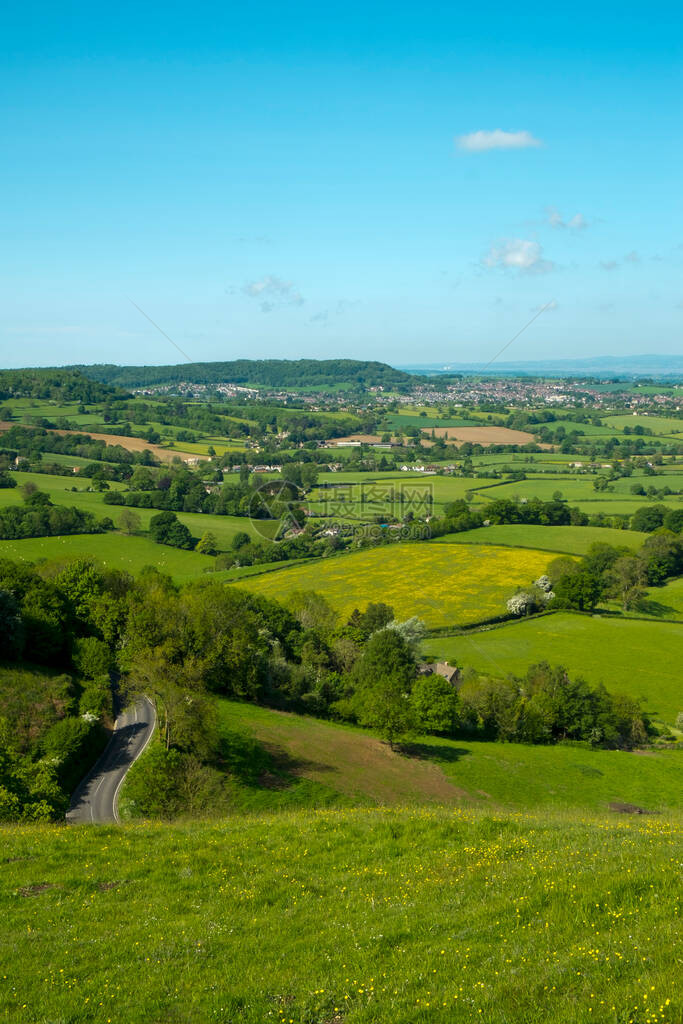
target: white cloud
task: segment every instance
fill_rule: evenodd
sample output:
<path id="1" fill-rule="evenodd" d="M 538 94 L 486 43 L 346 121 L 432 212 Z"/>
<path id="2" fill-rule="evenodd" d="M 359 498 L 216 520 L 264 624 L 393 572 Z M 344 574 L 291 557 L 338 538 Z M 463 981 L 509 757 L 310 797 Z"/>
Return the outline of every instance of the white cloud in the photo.
<path id="1" fill-rule="evenodd" d="M 581 213 L 577 213 L 570 218 L 567 223 L 568 228 L 575 230 L 583 230 L 588 226 L 588 222 Z"/>
<path id="2" fill-rule="evenodd" d="M 518 239 L 506 239 L 492 246 L 488 254 L 484 259 L 484 265 L 490 268 L 500 268 L 517 270 L 521 272 L 546 272 L 554 268 L 554 264 L 550 261 L 544 259 L 541 245 L 537 241 Z"/>
<path id="3" fill-rule="evenodd" d="M 481 130 L 460 136 L 456 140 L 458 148 L 467 152 L 483 152 L 498 149 L 518 149 L 533 148 L 541 146 L 542 142 L 534 137 L 529 131 L 508 132 L 498 129 L 493 131 Z"/>
<path id="4" fill-rule="evenodd" d="M 260 300 L 260 310 L 265 313 L 270 312 L 279 307 L 288 305 L 301 306 L 306 301 L 291 281 L 284 280 L 274 275 L 267 275 L 260 280 L 247 283 L 243 288 L 243 293 L 252 298 Z"/>
<path id="5" fill-rule="evenodd" d="M 546 210 L 548 223 L 554 228 L 565 229 L 580 231 L 588 227 L 589 223 L 581 213 L 576 213 L 566 221 L 556 207 L 550 207 Z"/>

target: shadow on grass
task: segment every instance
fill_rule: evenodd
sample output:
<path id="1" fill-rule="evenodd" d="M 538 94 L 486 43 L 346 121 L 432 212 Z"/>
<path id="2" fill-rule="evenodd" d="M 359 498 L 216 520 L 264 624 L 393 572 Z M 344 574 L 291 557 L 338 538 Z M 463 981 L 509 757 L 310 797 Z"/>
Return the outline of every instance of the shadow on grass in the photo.
<path id="1" fill-rule="evenodd" d="M 406 756 L 417 759 L 454 763 L 458 762 L 462 757 L 470 755 L 471 751 L 467 749 L 438 743 L 431 744 L 419 743 L 407 743 L 400 746 L 399 752 Z"/>
<path id="2" fill-rule="evenodd" d="M 678 615 L 675 609 L 655 600 L 647 599 L 641 599 L 636 606 L 635 610 L 640 613 L 660 618 L 664 618 Z"/>
<path id="3" fill-rule="evenodd" d="M 226 730 L 221 737 L 220 758 L 221 766 L 242 783 L 253 788 L 283 790 L 295 785 L 307 771 L 330 772 L 336 771 L 332 765 L 319 763 L 300 757 L 294 757 L 284 749 L 274 744 L 265 744 L 246 734 Z"/>

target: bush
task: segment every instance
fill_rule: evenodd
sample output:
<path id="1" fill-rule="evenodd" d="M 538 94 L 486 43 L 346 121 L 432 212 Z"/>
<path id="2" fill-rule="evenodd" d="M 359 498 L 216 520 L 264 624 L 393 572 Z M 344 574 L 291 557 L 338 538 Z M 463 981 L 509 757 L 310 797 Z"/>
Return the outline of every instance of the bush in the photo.
<path id="1" fill-rule="evenodd" d="M 55 723 L 44 737 L 42 746 L 46 757 L 55 759 L 59 784 L 68 792 L 72 791 L 102 751 L 107 741 L 106 732 L 99 723 L 80 718 L 67 717 Z"/>
<path id="2" fill-rule="evenodd" d="M 181 814 L 192 816 L 216 811 L 217 807 L 225 803 L 225 792 L 220 774 L 214 769 L 204 764 L 194 755 L 183 753 L 175 749 L 166 750 L 160 743 L 155 743 L 132 767 L 128 775 L 124 792 L 123 815 L 129 818 L 140 817 L 170 820 Z"/>
<path id="3" fill-rule="evenodd" d="M 78 638 L 74 641 L 73 657 L 74 665 L 79 673 L 89 679 L 94 679 L 108 675 L 114 664 L 113 654 L 109 646 L 99 639 L 92 637 Z"/>
<path id="4" fill-rule="evenodd" d="M 412 692 L 412 703 L 417 719 L 419 727 L 430 733 L 441 733 L 450 734 L 454 731 L 458 718 L 458 698 L 457 693 L 452 684 L 443 677 L 437 674 L 420 676 L 414 684 Z"/>
<path id="5" fill-rule="evenodd" d="M 90 680 L 86 683 L 79 700 L 79 712 L 81 716 L 88 715 L 93 715 L 100 719 L 104 718 L 113 719 L 113 702 L 110 682 L 108 676 L 103 676 L 97 679 Z"/>
<path id="6" fill-rule="evenodd" d="M 187 550 L 191 550 L 193 546 L 193 539 L 188 528 L 180 522 L 174 512 L 167 511 L 152 517 L 150 521 L 150 535 L 154 542 Z"/>

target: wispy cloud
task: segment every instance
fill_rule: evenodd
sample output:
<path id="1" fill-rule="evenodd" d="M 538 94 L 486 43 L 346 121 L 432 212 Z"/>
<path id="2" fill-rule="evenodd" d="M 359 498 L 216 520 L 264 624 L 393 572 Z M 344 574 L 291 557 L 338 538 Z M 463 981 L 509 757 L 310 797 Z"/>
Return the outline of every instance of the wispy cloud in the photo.
<path id="1" fill-rule="evenodd" d="M 520 239 L 505 239 L 492 246 L 483 262 L 486 267 L 493 268 L 511 269 L 527 273 L 541 273 L 550 271 L 555 267 L 551 261 L 543 258 L 543 249 L 537 241 Z"/>
<path id="2" fill-rule="evenodd" d="M 264 278 L 245 284 L 242 290 L 244 294 L 251 298 L 258 300 L 261 311 L 267 313 L 283 306 L 300 306 L 304 304 L 305 299 L 291 281 L 284 280 L 274 275 L 266 275 Z"/>
<path id="3" fill-rule="evenodd" d="M 581 213 L 575 213 L 572 217 L 565 219 L 556 207 L 550 207 L 546 210 L 547 220 L 551 227 L 558 229 L 567 229 L 575 231 L 581 231 L 588 227 L 589 223 Z"/>
<path id="4" fill-rule="evenodd" d="M 498 149 L 504 150 L 534 148 L 541 146 L 542 142 L 534 137 L 529 131 L 509 132 L 498 129 L 492 131 L 486 130 L 481 130 L 460 136 L 456 140 L 457 147 L 466 152 L 483 152 Z"/>
<path id="5" fill-rule="evenodd" d="M 309 318 L 309 322 L 326 325 L 333 319 L 360 305 L 358 300 L 339 299 L 332 307 L 320 310 L 314 314 Z"/>

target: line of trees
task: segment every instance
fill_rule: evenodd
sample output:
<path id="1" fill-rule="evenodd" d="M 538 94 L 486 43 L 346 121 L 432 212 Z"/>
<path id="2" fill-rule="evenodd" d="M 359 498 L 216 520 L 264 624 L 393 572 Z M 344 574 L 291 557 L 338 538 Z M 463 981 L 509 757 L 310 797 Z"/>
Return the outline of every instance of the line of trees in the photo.
<path id="1" fill-rule="evenodd" d="M 11 506 L 0 509 L 0 539 L 7 540 L 89 533 L 100 533 L 107 529 L 113 529 L 113 522 L 106 518 L 99 520 L 91 513 L 77 508 L 53 504 L 45 493 L 35 489 L 26 493 L 24 505 Z"/>
<path id="2" fill-rule="evenodd" d="M 524 615 L 547 609 L 555 610 L 566 609 L 588 612 L 593 611 L 603 599 L 617 600 L 624 611 L 647 610 L 646 588 L 661 586 L 670 578 L 683 574 L 683 537 L 662 528 L 649 536 L 637 552 L 626 546 L 615 546 L 602 542 L 592 543 L 586 555 L 579 559 L 568 556 L 561 556 L 553 560 L 548 567 L 547 573 L 530 587 L 521 588 L 508 600 L 508 610 L 517 615 Z"/>

